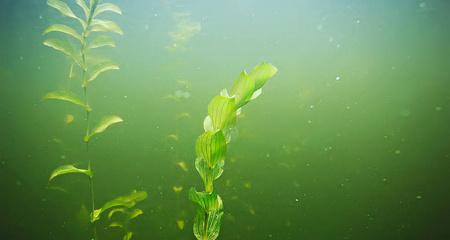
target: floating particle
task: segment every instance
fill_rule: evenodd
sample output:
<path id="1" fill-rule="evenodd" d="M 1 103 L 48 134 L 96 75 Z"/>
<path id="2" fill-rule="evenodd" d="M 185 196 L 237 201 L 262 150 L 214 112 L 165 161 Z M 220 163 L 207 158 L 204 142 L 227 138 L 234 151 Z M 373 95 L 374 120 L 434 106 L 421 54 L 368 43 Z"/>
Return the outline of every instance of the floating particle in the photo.
<path id="1" fill-rule="evenodd" d="M 177 134 L 170 134 L 166 136 L 167 141 L 168 140 L 171 140 L 176 142 L 180 139 L 179 138 Z"/>
<path id="2" fill-rule="evenodd" d="M 442 109 L 442 107 L 438 106 L 436 106 L 435 109 L 437 111 L 441 111 Z"/>
<path id="3" fill-rule="evenodd" d="M 41 15 L 39 15 L 39 19 L 43 19 L 43 16 Z"/>
<path id="4" fill-rule="evenodd" d="M 341 80 L 341 77 L 340 76 L 336 76 L 335 80 L 337 81 Z"/>
<path id="5" fill-rule="evenodd" d="M 426 2 L 421 2 L 419 5 L 419 7 L 423 9 L 424 8 L 426 7 Z"/>
<path id="6" fill-rule="evenodd" d="M 395 152 L 394 153 L 398 155 L 399 154 L 402 152 L 399 150 L 395 150 Z"/>
<path id="7" fill-rule="evenodd" d="M 299 202 L 300 201 L 297 197 L 295 200 L 295 202 Z"/>
<path id="8" fill-rule="evenodd" d="M 187 164 L 183 161 L 178 162 L 176 163 L 178 167 L 180 167 L 183 171 L 187 172 L 188 170 Z"/>
<path id="9" fill-rule="evenodd" d="M 423 198 L 421 195 L 417 195 L 416 198 L 417 199 L 419 200 Z"/>
<path id="10" fill-rule="evenodd" d="M 252 183 L 250 182 L 246 182 L 243 184 L 244 188 L 249 189 L 253 188 L 252 187 Z"/>
<path id="11" fill-rule="evenodd" d="M 361 20 L 360 22 L 360 19 L 357 19 L 355 22 L 358 24 L 360 24 Z"/>
<path id="12" fill-rule="evenodd" d="M 177 113 L 176 118 L 177 120 L 188 119 L 192 118 L 191 117 L 191 115 L 187 112 L 183 112 L 178 114 Z"/>
<path id="13" fill-rule="evenodd" d="M 252 215 L 256 215 L 256 212 L 254 208 L 253 207 L 249 207 L 249 213 Z"/>
<path id="14" fill-rule="evenodd" d="M 71 114 L 67 114 L 65 117 L 64 122 L 69 125 L 69 124 L 73 123 L 74 119 L 74 116 Z"/>
<path id="15" fill-rule="evenodd" d="M 149 30 L 149 25 L 147 23 L 145 26 L 144 24 L 144 29 L 147 30 Z"/>
<path id="16" fill-rule="evenodd" d="M 310 109 L 314 109 L 314 105 L 310 105 L 309 107 Z"/>
<path id="17" fill-rule="evenodd" d="M 183 189 L 183 187 L 181 186 L 173 186 L 172 189 L 175 193 L 178 193 L 182 191 Z"/>
<path id="18" fill-rule="evenodd" d="M 177 220 L 176 223 L 179 230 L 183 230 L 185 226 L 185 224 L 184 220 Z"/>

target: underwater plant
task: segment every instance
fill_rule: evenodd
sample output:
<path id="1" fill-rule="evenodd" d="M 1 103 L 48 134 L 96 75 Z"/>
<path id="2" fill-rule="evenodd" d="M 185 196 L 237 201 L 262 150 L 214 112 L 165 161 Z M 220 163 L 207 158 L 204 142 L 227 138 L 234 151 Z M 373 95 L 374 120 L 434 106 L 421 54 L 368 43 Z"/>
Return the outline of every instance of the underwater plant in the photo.
<path id="1" fill-rule="evenodd" d="M 277 68 L 268 63 L 262 63 L 258 65 L 248 74 L 244 71 L 237 77 L 229 93 L 226 88 L 220 92 L 220 95 L 214 97 L 208 105 L 208 114 L 203 121 L 204 133 L 199 136 L 196 142 L 196 155 L 195 166 L 203 182 L 204 187 L 204 191 L 198 192 L 195 188 L 191 188 L 189 192 L 189 199 L 198 205 L 197 212 L 194 220 L 193 229 L 195 237 L 199 240 L 214 240 L 219 236 L 221 221 L 223 214 L 223 203 L 221 198 L 214 190 L 214 181 L 222 175 L 226 156 L 227 146 L 231 140 L 231 135 L 236 124 L 236 118 L 241 112 L 242 107 L 259 96 L 262 92 L 263 85 L 272 77 L 277 73 Z"/>
<path id="2" fill-rule="evenodd" d="M 117 5 L 110 3 L 104 3 L 99 0 L 74 0 L 77 5 L 84 16 L 78 17 L 66 2 L 59 0 L 48 0 L 47 4 L 51 7 L 57 10 L 64 16 L 76 20 L 79 26 L 73 27 L 63 24 L 54 24 L 45 29 L 43 33 L 45 35 L 56 32 L 70 38 L 66 39 L 51 38 L 44 41 L 43 44 L 60 52 L 67 56 L 70 60 L 70 64 L 69 79 L 73 79 L 76 71 L 81 72 L 81 89 L 83 93 L 83 98 L 68 89 L 50 92 L 44 96 L 44 100 L 55 100 L 62 101 L 74 104 L 82 108 L 86 115 L 86 130 L 83 139 L 86 145 L 86 152 L 89 152 L 89 144 L 93 137 L 103 132 L 111 126 L 124 121 L 121 117 L 113 115 L 103 117 L 98 124 L 92 127 L 90 125 L 92 109 L 88 100 L 88 88 L 92 82 L 98 78 L 105 72 L 119 69 L 119 66 L 103 57 L 93 54 L 95 49 L 106 47 L 115 47 L 116 45 L 113 39 L 104 33 L 114 33 L 122 35 L 123 31 L 115 22 L 98 18 L 108 12 L 122 15 L 121 9 Z M 63 175 L 76 173 L 86 175 L 89 179 L 89 187 L 91 207 L 91 223 L 93 223 L 93 239 L 97 238 L 95 223 L 100 217 L 103 212 L 112 208 L 109 218 L 119 212 L 123 213 L 126 216 L 120 226 L 125 230 L 128 237 L 123 239 L 131 239 L 132 233 L 127 230 L 126 227 L 128 221 L 140 215 L 142 211 L 138 209 L 130 210 L 137 202 L 146 198 L 147 194 L 144 192 L 133 192 L 131 195 L 117 198 L 107 203 L 100 209 L 95 209 L 94 180 L 94 175 L 90 158 L 87 159 L 86 168 L 79 168 L 72 164 L 64 165 L 57 168 L 50 175 L 49 182 L 55 178 Z"/>

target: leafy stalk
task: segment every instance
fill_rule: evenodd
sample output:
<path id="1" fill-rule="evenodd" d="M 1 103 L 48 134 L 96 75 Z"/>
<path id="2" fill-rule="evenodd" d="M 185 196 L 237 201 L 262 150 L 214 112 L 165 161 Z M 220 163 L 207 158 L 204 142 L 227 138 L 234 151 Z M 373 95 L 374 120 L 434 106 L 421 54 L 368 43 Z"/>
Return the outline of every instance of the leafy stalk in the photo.
<path id="1" fill-rule="evenodd" d="M 80 24 L 82 28 L 82 32 L 78 33 L 75 29 L 67 25 L 59 24 L 54 24 L 48 27 L 43 33 L 44 35 L 54 32 L 62 33 L 70 37 L 79 43 L 78 51 L 70 42 L 58 39 L 49 39 L 44 41 L 44 45 L 52 48 L 62 53 L 71 59 L 72 63 L 69 76 L 73 76 L 73 66 L 76 65 L 81 69 L 81 85 L 84 95 L 84 101 L 71 92 L 56 91 L 47 94 L 44 98 L 69 102 L 82 107 L 85 111 L 86 117 L 86 131 L 84 139 L 86 146 L 86 152 L 89 152 L 89 142 L 93 136 L 104 131 L 111 125 L 123 121 L 120 117 L 115 116 L 105 117 L 104 120 L 91 131 L 90 128 L 90 119 L 92 109 L 89 104 L 88 91 L 88 82 L 95 80 L 102 73 L 111 70 L 118 69 L 118 66 L 109 62 L 94 67 L 88 62 L 90 49 L 108 46 L 109 47 L 115 47 L 115 43 L 109 36 L 103 35 L 98 36 L 89 43 L 89 37 L 92 32 L 110 32 L 122 34 L 124 33 L 115 22 L 107 20 L 98 19 L 97 16 L 104 12 L 111 12 L 121 14 L 120 8 L 114 4 L 108 3 L 99 4 L 99 0 L 89 0 L 88 3 L 84 0 L 75 0 L 75 3 L 80 7 L 84 14 L 84 18 L 77 16 L 66 2 L 59 0 L 48 0 L 47 4 L 58 11 L 64 16 L 77 20 Z M 89 177 L 89 182 L 91 209 L 92 214 L 96 211 L 95 204 L 94 186 L 92 164 L 90 157 L 87 163 L 87 169 L 79 169 L 71 165 L 65 165 L 58 168 L 51 174 L 50 181 L 59 176 L 72 173 L 83 173 Z M 95 223 L 93 221 L 93 240 L 97 238 Z"/>
<path id="2" fill-rule="evenodd" d="M 230 130 L 235 128 L 236 120 L 237 116 L 241 113 L 241 108 L 249 102 L 253 100 L 261 94 L 263 85 L 276 74 L 277 70 L 274 66 L 268 63 L 261 63 L 254 68 L 248 75 L 244 70 L 235 81 L 230 93 L 225 89 L 217 96 L 212 99 L 208 106 L 208 114 L 204 120 L 204 133 L 199 136 L 196 143 L 196 155 L 195 166 L 203 182 L 204 187 L 204 191 L 198 192 L 192 187 L 189 192 L 189 199 L 198 205 L 197 213 L 194 219 L 193 231 L 195 236 L 198 240 L 214 240 L 219 236 L 221 221 L 223 214 L 223 203 L 221 198 L 214 190 L 214 181 L 222 175 L 226 156 L 227 146 L 231 140 Z"/>

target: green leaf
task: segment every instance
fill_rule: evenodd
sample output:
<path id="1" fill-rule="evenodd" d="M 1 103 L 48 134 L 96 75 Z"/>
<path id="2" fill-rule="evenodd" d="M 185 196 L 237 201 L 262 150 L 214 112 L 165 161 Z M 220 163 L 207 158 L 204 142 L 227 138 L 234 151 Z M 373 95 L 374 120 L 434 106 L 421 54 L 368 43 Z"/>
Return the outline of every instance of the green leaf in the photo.
<path id="1" fill-rule="evenodd" d="M 206 193 L 207 192 L 212 192 L 214 188 L 213 183 L 213 181 L 220 177 L 221 176 L 223 172 L 224 160 L 219 161 L 213 168 L 210 168 L 206 162 L 206 161 L 201 158 L 196 158 L 195 163 L 195 167 L 196 169 L 203 181 Z"/>
<path id="2" fill-rule="evenodd" d="M 75 0 L 77 4 L 83 11 L 87 20 L 87 17 L 88 19 L 90 11 L 87 5 L 86 4 L 85 0 Z"/>
<path id="3" fill-rule="evenodd" d="M 222 200 L 219 195 L 213 192 L 209 193 L 205 192 L 197 192 L 194 188 L 190 188 L 189 193 L 189 199 L 195 203 L 196 203 L 207 213 L 209 213 L 215 211 L 219 211 L 223 209 L 223 204 Z"/>
<path id="4" fill-rule="evenodd" d="M 214 211 L 207 215 L 200 209 L 198 209 L 197 212 L 196 216 L 194 220 L 193 231 L 197 239 L 202 239 L 213 240 L 217 239 L 218 236 L 220 231 L 221 220 L 223 215 L 223 212 L 219 211 Z"/>
<path id="5" fill-rule="evenodd" d="M 102 119 L 90 132 L 90 133 L 85 136 L 84 139 L 85 142 L 89 142 L 91 138 L 95 135 L 103 132 L 109 127 L 114 124 L 118 123 L 123 122 L 123 119 L 117 116 L 111 115 L 113 116 L 107 116 Z"/>
<path id="6" fill-rule="evenodd" d="M 43 42 L 44 45 L 52 48 L 63 53 L 68 56 L 73 57 L 74 55 L 74 51 L 72 45 L 66 41 L 64 41 L 57 39 L 55 39 L 51 38 L 53 39 L 48 39 Z"/>
<path id="7" fill-rule="evenodd" d="M 82 107 L 85 110 L 89 112 L 92 111 L 91 107 L 85 104 L 78 96 L 71 92 L 67 91 L 53 91 L 55 92 L 50 92 L 45 95 L 43 99 L 46 100 L 57 100 L 69 102 Z"/>
<path id="8" fill-rule="evenodd" d="M 100 35 L 95 38 L 88 44 L 88 48 L 91 49 L 93 49 L 107 46 L 110 47 L 114 47 L 116 46 L 114 41 L 111 37 L 104 35 Z"/>
<path id="9" fill-rule="evenodd" d="M 90 30 L 92 32 L 111 32 L 119 34 L 119 35 L 123 35 L 123 31 L 115 22 L 107 20 L 94 19 L 92 22 Z"/>
<path id="10" fill-rule="evenodd" d="M 105 63 L 98 64 L 92 72 L 88 80 L 86 81 L 89 82 L 94 81 L 99 75 L 105 72 L 112 70 L 116 70 L 120 69 L 119 66 L 113 63 L 109 62 L 105 62 Z"/>
<path id="11" fill-rule="evenodd" d="M 101 214 L 109 209 L 116 207 L 121 207 L 130 208 L 135 206 L 138 202 L 142 201 L 147 198 L 147 193 L 144 191 L 138 191 L 134 190 L 128 195 L 124 196 L 120 196 L 112 200 L 105 203 L 100 209 L 96 209 L 91 215 L 91 222 L 94 222 L 100 219 Z"/>
<path id="12" fill-rule="evenodd" d="M 54 179 L 56 177 L 67 174 L 79 173 L 84 174 L 90 177 L 92 177 L 92 173 L 91 170 L 87 169 L 79 169 L 72 165 L 63 165 L 54 170 L 51 174 L 49 180 L 50 181 Z"/>
<path id="13" fill-rule="evenodd" d="M 48 0 L 47 3 L 49 6 L 54 8 L 60 12 L 62 14 L 68 17 L 78 20 L 84 28 L 86 26 L 86 22 L 76 16 L 69 6 L 64 2 L 59 0 Z"/>
<path id="14" fill-rule="evenodd" d="M 94 13 L 94 17 L 95 17 L 104 12 L 112 12 L 121 15 L 122 13 L 121 9 L 116 5 L 111 3 L 105 3 L 103 4 L 99 4 L 96 9 Z"/>
<path id="15" fill-rule="evenodd" d="M 236 103 L 236 108 L 239 108 L 246 104 L 250 99 L 255 89 L 255 84 L 254 80 L 251 80 L 248 75 L 244 70 L 235 81 L 231 90 L 231 95 L 234 95 Z"/>
<path id="16" fill-rule="evenodd" d="M 44 35 L 49 33 L 52 32 L 59 32 L 64 33 L 80 41 L 81 43 L 82 39 L 81 36 L 77 31 L 70 27 L 66 25 L 60 24 L 54 24 L 45 29 L 43 33 Z"/>
<path id="17" fill-rule="evenodd" d="M 255 82 L 255 90 L 260 89 L 267 81 L 269 79 L 274 76 L 277 72 L 277 68 L 269 63 L 262 63 L 256 66 L 255 66 L 253 70 L 249 73 L 249 78 Z"/>
<path id="18" fill-rule="evenodd" d="M 213 124 L 214 130 L 218 130 L 222 129 L 228 125 L 236 116 L 236 110 L 235 99 L 222 96 L 215 96 L 211 101 L 208 106 L 208 114 L 211 118 Z"/>
<path id="19" fill-rule="evenodd" d="M 126 233 L 123 237 L 122 240 L 131 240 L 133 235 L 133 232 L 129 231 L 127 232 Z"/>
<path id="20" fill-rule="evenodd" d="M 197 156 L 205 160 L 209 167 L 212 168 L 220 161 L 225 159 L 226 150 L 227 148 L 226 141 L 224 135 L 222 131 L 215 132 L 205 132 L 198 137 L 196 144 L 196 150 Z"/>

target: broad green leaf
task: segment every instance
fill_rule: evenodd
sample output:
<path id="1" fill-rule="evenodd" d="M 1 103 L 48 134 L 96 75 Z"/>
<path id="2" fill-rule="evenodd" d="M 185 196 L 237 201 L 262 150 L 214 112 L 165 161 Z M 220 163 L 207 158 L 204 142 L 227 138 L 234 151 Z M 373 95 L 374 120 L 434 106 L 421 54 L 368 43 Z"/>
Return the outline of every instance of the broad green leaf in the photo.
<path id="1" fill-rule="evenodd" d="M 105 35 L 101 35 L 96 37 L 88 44 L 88 48 L 93 49 L 106 46 L 110 47 L 114 47 L 116 46 L 114 40 L 110 37 Z"/>
<path id="2" fill-rule="evenodd" d="M 195 167 L 203 181 L 206 193 L 207 192 L 212 192 L 214 188 L 213 184 L 214 180 L 215 180 L 221 176 L 223 172 L 224 160 L 220 160 L 213 168 L 210 168 L 206 162 L 206 161 L 201 158 L 196 158 L 195 163 Z"/>
<path id="3" fill-rule="evenodd" d="M 120 69 L 119 66 L 113 63 L 109 62 L 105 62 L 105 63 L 98 64 L 91 73 L 91 74 L 87 82 L 90 82 L 94 80 L 101 74 L 107 71 Z"/>
<path id="4" fill-rule="evenodd" d="M 69 102 L 82 107 L 87 111 L 89 112 L 92 111 L 91 107 L 85 104 L 78 96 L 71 92 L 67 91 L 53 91 L 55 92 L 50 92 L 45 95 L 43 99 L 46 100 L 57 100 Z"/>
<path id="5" fill-rule="evenodd" d="M 103 132 L 109 127 L 114 124 L 118 123 L 123 122 L 123 119 L 117 116 L 111 115 L 113 116 L 107 116 L 102 119 L 90 132 L 89 134 L 84 137 L 84 141 L 87 142 L 95 135 Z"/>
<path id="6" fill-rule="evenodd" d="M 92 177 L 92 173 L 91 170 L 87 169 L 79 169 L 72 165 L 64 165 L 59 167 L 52 172 L 50 177 L 49 180 L 50 181 L 56 177 L 67 174 L 79 173 L 84 174 L 90 177 Z"/>
<path id="7" fill-rule="evenodd" d="M 81 36 L 77 31 L 70 27 L 66 25 L 60 24 L 54 24 L 45 29 L 43 33 L 44 35 L 49 33 L 52 32 L 59 32 L 64 33 L 80 41 L 81 43 L 82 39 Z"/>
<path id="8" fill-rule="evenodd" d="M 115 22 L 107 20 L 94 19 L 92 22 L 90 30 L 92 32 L 111 32 L 116 33 L 120 35 L 123 35 L 123 31 L 122 30 Z"/>
<path id="9" fill-rule="evenodd" d="M 215 211 L 210 213 L 206 215 L 201 209 L 198 209 L 197 212 L 196 216 L 194 220 L 193 229 L 194 234 L 198 240 L 213 240 L 217 239 L 218 236 L 220 231 L 221 220 L 223 215 L 223 211 Z"/>
<path id="10" fill-rule="evenodd" d="M 211 101 L 208 106 L 208 114 L 211 118 L 213 124 L 214 130 L 218 130 L 222 129 L 228 125 L 235 117 L 236 115 L 235 111 L 236 111 L 235 99 L 222 96 L 215 96 Z"/>
<path id="11" fill-rule="evenodd" d="M 94 17 L 95 17 L 104 12 L 111 12 L 116 13 L 120 15 L 122 14 L 122 12 L 120 8 L 116 5 L 111 3 L 102 3 L 104 4 L 99 4 L 96 9 L 94 13 Z"/>
<path id="12" fill-rule="evenodd" d="M 250 99 L 255 89 L 255 82 L 249 78 L 247 73 L 244 70 L 235 81 L 231 90 L 231 94 L 235 97 L 236 105 L 237 109 L 238 108 L 246 104 Z"/>
<path id="13" fill-rule="evenodd" d="M 62 14 L 68 17 L 78 20 L 84 28 L 86 26 L 86 22 L 75 15 L 73 11 L 71 9 L 65 2 L 58 0 L 48 0 L 47 3 L 50 6 L 54 8 L 60 12 Z"/>
<path id="14" fill-rule="evenodd" d="M 198 137 L 196 144 L 196 150 L 197 156 L 205 160 L 209 167 L 213 168 L 219 161 L 224 160 L 226 152 L 227 147 L 226 142 L 224 135 L 222 131 L 215 132 L 205 132 Z"/>
<path id="15" fill-rule="evenodd" d="M 194 188 L 190 188 L 189 193 L 189 199 L 195 203 L 196 203 L 205 211 L 203 212 L 209 213 L 215 211 L 219 211 L 223 209 L 223 204 L 222 200 L 219 195 L 213 192 L 212 193 L 202 192 L 197 192 Z"/>
<path id="16" fill-rule="evenodd" d="M 129 208 L 133 207 L 139 202 L 147 198 L 147 193 L 144 191 L 139 191 L 133 190 L 129 195 L 123 196 L 118 197 L 104 204 L 100 209 L 96 209 L 91 215 L 91 222 L 95 222 L 99 219 L 101 214 L 109 209 L 116 207 L 122 207 Z"/>
<path id="17" fill-rule="evenodd" d="M 88 19 L 89 15 L 90 11 L 88 6 L 86 4 L 85 0 L 75 0 L 77 4 L 83 11 L 87 20 L 87 17 Z"/>
<path id="18" fill-rule="evenodd" d="M 255 66 L 253 70 L 249 73 L 249 78 L 255 82 L 255 90 L 260 89 L 267 81 L 269 79 L 274 76 L 277 72 L 278 71 L 276 67 L 275 67 L 269 63 L 262 63 L 256 66 Z"/>
<path id="19" fill-rule="evenodd" d="M 211 117 L 208 114 L 205 118 L 203 123 L 204 131 L 210 131 L 210 132 L 214 131 L 214 129 Z"/>

